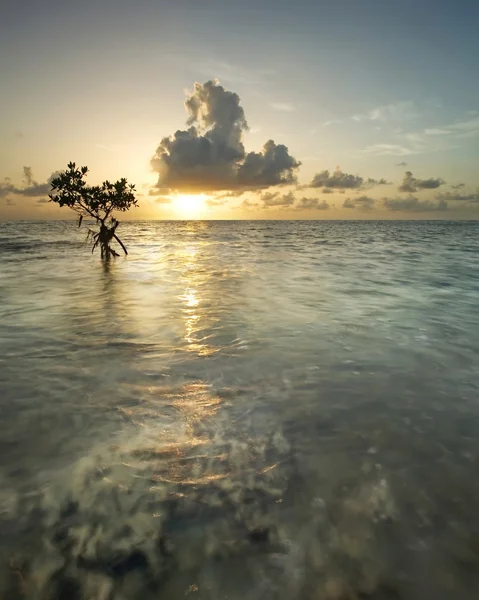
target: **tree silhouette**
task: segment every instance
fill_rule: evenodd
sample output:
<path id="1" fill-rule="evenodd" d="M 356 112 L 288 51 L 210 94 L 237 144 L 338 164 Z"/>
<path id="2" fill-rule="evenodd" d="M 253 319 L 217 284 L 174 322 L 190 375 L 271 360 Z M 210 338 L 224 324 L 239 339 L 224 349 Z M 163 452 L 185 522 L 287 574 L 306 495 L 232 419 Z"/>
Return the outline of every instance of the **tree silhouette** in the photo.
<path id="1" fill-rule="evenodd" d="M 75 163 L 70 162 L 65 170 L 51 181 L 52 189 L 49 198 L 61 207 L 66 206 L 72 209 L 79 215 L 78 226 L 80 227 L 84 218 L 93 218 L 100 228 L 97 232 L 89 228 L 88 237 L 92 242 L 92 253 L 98 245 L 101 251 L 101 258 L 106 260 L 119 255 L 110 245 L 113 239 L 119 244 L 126 255 L 128 253 L 125 246 L 115 233 L 120 221 L 110 215 L 114 211 L 126 212 L 133 206 L 139 206 L 134 194 L 136 188 L 124 178 L 112 184 L 108 180 L 97 186 L 89 186 L 84 179 L 89 169 L 85 166 L 77 168 Z"/>

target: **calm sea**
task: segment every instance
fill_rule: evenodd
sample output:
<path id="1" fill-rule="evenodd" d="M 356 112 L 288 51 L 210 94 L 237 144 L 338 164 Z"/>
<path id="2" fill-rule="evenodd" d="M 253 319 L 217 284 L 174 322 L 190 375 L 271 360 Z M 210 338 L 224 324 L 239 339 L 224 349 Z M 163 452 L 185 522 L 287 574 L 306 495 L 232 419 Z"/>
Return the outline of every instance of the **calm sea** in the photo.
<path id="1" fill-rule="evenodd" d="M 131 254 L 106 266 L 84 246 L 85 233 L 72 223 L 0 223 L 0 597 L 8 599 L 191 600 L 426 600 L 479 598 L 479 224 L 438 222 L 322 222 L 122 222 L 119 231 Z"/>

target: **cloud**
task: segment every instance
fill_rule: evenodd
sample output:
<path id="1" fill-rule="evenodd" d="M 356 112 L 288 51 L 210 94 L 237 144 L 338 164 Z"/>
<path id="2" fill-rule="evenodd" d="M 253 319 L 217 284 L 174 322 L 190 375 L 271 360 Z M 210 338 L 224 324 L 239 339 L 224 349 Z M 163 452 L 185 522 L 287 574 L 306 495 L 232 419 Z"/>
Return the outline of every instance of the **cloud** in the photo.
<path id="1" fill-rule="evenodd" d="M 219 79 L 235 84 L 242 84 L 254 87 L 257 95 L 261 95 L 257 91 L 264 82 L 266 78 L 270 78 L 276 74 L 276 70 L 263 68 L 259 64 L 259 68 L 252 67 L 251 65 L 245 66 L 220 60 L 215 57 L 207 56 L 199 56 L 193 65 L 189 60 L 186 66 L 191 68 L 192 72 L 199 73 L 208 78 L 213 75 Z"/>
<path id="2" fill-rule="evenodd" d="M 222 197 L 215 197 L 209 198 L 205 200 L 205 204 L 210 207 L 215 207 L 222 206 L 228 202 L 228 197 L 224 196 Z"/>
<path id="3" fill-rule="evenodd" d="M 205 202 L 206 206 L 215 207 L 224 205 L 231 199 L 239 197 L 244 194 L 244 190 L 239 190 L 225 193 L 220 193 L 214 194 L 209 198 Z"/>
<path id="4" fill-rule="evenodd" d="M 254 209 L 259 208 L 259 205 L 256 203 L 249 201 L 251 200 L 246 199 L 241 203 L 240 208 L 247 210 L 251 210 Z"/>
<path id="5" fill-rule="evenodd" d="M 261 153 L 249 152 L 246 156 L 244 161 L 239 167 L 237 175 L 237 182 L 244 189 L 263 188 L 278 185 L 291 184 L 296 182 L 296 178 L 294 174 L 295 170 L 298 169 L 301 163 L 297 161 L 290 155 L 286 146 L 282 145 L 276 145 L 273 140 L 269 140 L 264 146 Z"/>
<path id="6" fill-rule="evenodd" d="M 375 199 L 365 195 L 353 199 L 347 198 L 343 204 L 343 208 L 352 209 L 356 209 L 366 211 L 373 209 L 375 205 Z"/>
<path id="7" fill-rule="evenodd" d="M 457 190 L 465 187 L 465 183 L 458 183 L 460 184 L 452 185 L 451 184 L 451 188 L 455 190 Z"/>
<path id="8" fill-rule="evenodd" d="M 263 208 L 280 207 L 289 207 L 293 205 L 295 201 L 295 198 L 293 192 L 281 195 L 277 192 L 267 192 L 262 194 L 259 199 Z"/>
<path id="9" fill-rule="evenodd" d="M 436 195 L 436 199 L 442 201 L 464 202 L 479 203 L 479 191 L 469 193 L 452 193 L 448 192 Z"/>
<path id="10" fill-rule="evenodd" d="M 10 198 L 6 198 L 5 200 L 5 204 L 8 206 L 14 206 L 17 204 Z"/>
<path id="11" fill-rule="evenodd" d="M 439 128 L 426 128 L 423 132 L 427 135 L 433 136 L 440 135 L 446 135 L 450 133 L 448 130 Z"/>
<path id="12" fill-rule="evenodd" d="M 228 198 L 228 199 L 238 197 L 244 194 L 244 190 L 235 190 L 237 191 L 232 191 L 225 193 L 221 193 L 213 195 L 216 199 L 223 198 Z"/>
<path id="13" fill-rule="evenodd" d="M 400 144 L 380 143 L 376 144 L 370 145 L 363 149 L 363 153 L 370 154 L 378 156 L 386 155 L 401 156 L 407 156 L 417 154 L 423 151 L 422 150 L 410 148 Z"/>
<path id="14" fill-rule="evenodd" d="M 397 189 L 402 192 L 407 192 L 411 193 L 426 189 L 436 189 L 445 183 L 442 179 L 438 178 L 432 178 L 424 180 L 418 179 L 414 177 L 411 171 L 406 171 L 403 180 L 401 184 Z"/>
<path id="15" fill-rule="evenodd" d="M 45 204 L 49 203 L 49 199 L 45 198 L 41 198 L 37 200 L 37 204 Z"/>
<path id="16" fill-rule="evenodd" d="M 172 202 L 172 198 L 170 196 L 160 195 L 155 198 L 155 202 L 159 204 L 169 204 Z"/>
<path id="17" fill-rule="evenodd" d="M 326 188 L 339 190 L 350 189 L 362 189 L 379 185 L 384 185 L 388 183 L 385 179 L 376 180 L 372 178 L 365 179 L 358 175 L 354 175 L 345 173 L 338 167 L 332 175 L 328 170 L 324 170 L 314 176 L 312 182 L 306 187 L 317 188 Z"/>
<path id="18" fill-rule="evenodd" d="M 297 203 L 294 208 L 297 210 L 326 210 L 330 208 L 330 205 L 324 200 L 320 201 L 320 200 L 316 198 L 312 198 L 302 197 Z"/>
<path id="19" fill-rule="evenodd" d="M 292 105 L 288 103 L 283 103 L 273 102 L 275 103 L 271 103 L 271 106 L 274 110 L 286 112 L 292 112 L 295 110 L 293 105 Z"/>
<path id="20" fill-rule="evenodd" d="M 223 191 L 263 189 L 272 186 L 295 183 L 297 170 L 301 163 L 290 155 L 287 147 L 272 140 L 267 141 L 260 152 L 246 152 L 243 143 L 244 134 L 248 128 L 246 118 L 238 95 L 225 89 L 216 81 L 209 81 L 204 84 L 195 83 L 193 92 L 186 98 L 185 105 L 189 115 L 187 122 L 189 129 L 179 130 L 172 136 L 163 138 L 151 161 L 152 166 L 159 176 L 157 188 L 161 190 L 188 191 Z"/>
<path id="21" fill-rule="evenodd" d="M 401 162 L 396 164 L 396 166 L 400 167 L 404 167 L 407 166 L 407 163 L 404 161 Z"/>
<path id="22" fill-rule="evenodd" d="M 394 139 L 390 142 L 374 144 L 364 148 L 361 152 L 378 156 L 385 155 L 407 156 L 433 152 L 453 150 L 461 147 L 461 140 L 471 139 L 479 136 L 479 116 L 466 113 L 463 118 L 445 125 L 434 126 L 415 131 L 405 132 L 400 129 L 394 131 Z M 431 104 L 430 108 L 436 108 Z"/>
<path id="23" fill-rule="evenodd" d="M 330 188 L 322 188 L 322 193 L 325 194 L 333 194 L 334 192 L 334 190 Z"/>
<path id="24" fill-rule="evenodd" d="M 450 133 L 458 137 L 465 138 L 479 136 L 479 117 L 474 117 L 474 118 L 461 121 L 457 121 L 451 124 L 444 127 L 447 131 L 447 133 Z"/>
<path id="25" fill-rule="evenodd" d="M 420 200 L 414 196 L 410 196 L 406 198 L 383 198 L 383 204 L 389 211 L 416 212 L 423 212 L 444 211 L 448 210 L 448 205 L 446 200 L 441 199 L 436 202 L 428 200 Z"/>
<path id="26" fill-rule="evenodd" d="M 340 119 L 334 119 L 326 121 L 321 125 L 324 127 L 328 127 L 334 124 L 342 124 L 344 121 Z"/>
<path id="27" fill-rule="evenodd" d="M 45 183 L 39 183 L 34 179 L 31 167 L 23 166 L 24 182 L 24 186 L 17 186 L 11 183 L 10 178 L 5 178 L 3 182 L 0 182 L 0 198 L 5 198 L 10 195 L 16 195 L 35 198 L 33 197 L 43 196 L 51 192 L 51 181 L 60 174 L 54 171 Z"/>
<path id="28" fill-rule="evenodd" d="M 412 101 L 404 101 L 377 107 L 365 113 L 357 114 L 352 116 L 351 119 L 357 122 L 366 121 L 376 121 L 380 122 L 393 121 L 413 120 L 421 116 L 420 111 Z"/>

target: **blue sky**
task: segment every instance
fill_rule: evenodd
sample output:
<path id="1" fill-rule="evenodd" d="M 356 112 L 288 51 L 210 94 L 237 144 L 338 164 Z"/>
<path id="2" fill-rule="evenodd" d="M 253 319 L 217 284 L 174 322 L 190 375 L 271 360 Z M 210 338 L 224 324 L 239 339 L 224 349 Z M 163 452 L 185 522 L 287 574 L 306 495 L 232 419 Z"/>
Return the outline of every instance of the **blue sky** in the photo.
<path id="1" fill-rule="evenodd" d="M 159 178 L 149 163 L 162 139 L 186 128 L 185 95 L 195 84 L 217 79 L 222 87 L 237 94 L 250 129 L 241 135 L 246 151 L 260 151 L 267 139 L 283 145 L 302 166 L 293 172 L 298 183 L 280 190 L 261 188 L 224 202 L 202 207 L 202 218 L 253 217 L 295 217 L 294 204 L 264 206 L 264 193 L 294 193 L 296 199 L 324 199 L 323 190 L 304 188 L 316 174 L 339 167 L 343 173 L 391 182 L 381 187 L 329 188 L 328 203 L 333 210 L 304 210 L 301 218 L 475 217 L 479 144 L 479 80 L 477 73 L 479 54 L 479 2 L 468 1 L 422 0 L 397 2 L 373 0 L 262 1 L 256 2 L 162 0 L 57 2 L 7 2 L 0 25 L 0 68 L 4 84 L 0 104 L 0 178 L 9 177 L 16 192 L 4 184 L 0 191 L 0 218 L 56 216 L 54 209 L 31 198 L 20 202 L 23 166 L 31 167 L 35 182 L 44 182 L 71 159 L 90 166 L 92 178 L 130 177 L 145 196 L 138 215 L 155 218 L 175 216 L 175 203 L 148 194 Z M 407 170 L 419 181 L 442 180 L 438 188 L 417 188 L 415 193 L 398 190 Z M 370 197 L 369 210 L 344 208 L 345 198 L 354 193 Z M 418 201 L 405 202 L 407 192 Z M 403 202 L 385 204 L 384 198 Z"/>

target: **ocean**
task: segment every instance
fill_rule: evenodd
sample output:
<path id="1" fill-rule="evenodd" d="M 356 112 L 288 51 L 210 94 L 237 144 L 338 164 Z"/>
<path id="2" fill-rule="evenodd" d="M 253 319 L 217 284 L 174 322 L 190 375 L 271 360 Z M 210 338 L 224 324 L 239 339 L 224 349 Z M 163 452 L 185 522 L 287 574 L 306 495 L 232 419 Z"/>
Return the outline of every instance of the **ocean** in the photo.
<path id="1" fill-rule="evenodd" d="M 7 600 L 152 599 L 245 600 L 476 600 L 479 596 L 479 268 L 479 224 L 475 222 L 340 222 L 324 221 L 122 222 L 118 231 L 130 254 L 105 264 L 85 244 L 85 231 L 71 222 L 0 222 L 0 597 Z"/>

